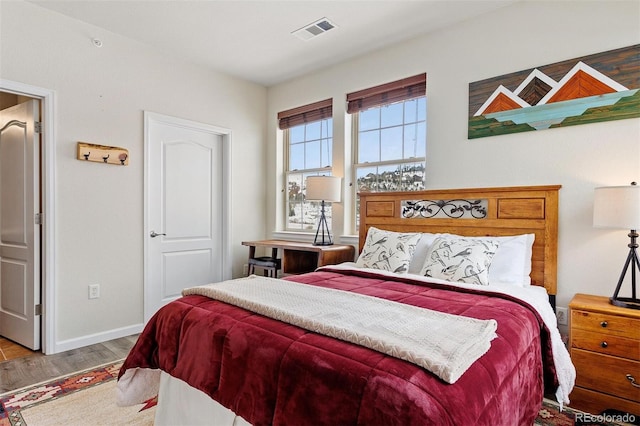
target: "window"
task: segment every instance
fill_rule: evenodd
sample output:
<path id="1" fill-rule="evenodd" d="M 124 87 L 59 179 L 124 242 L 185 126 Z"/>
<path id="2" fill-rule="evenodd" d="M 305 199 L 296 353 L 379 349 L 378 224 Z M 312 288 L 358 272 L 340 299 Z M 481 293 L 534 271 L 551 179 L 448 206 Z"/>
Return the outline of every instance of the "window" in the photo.
<path id="1" fill-rule="evenodd" d="M 426 149 L 426 73 L 416 76 L 353 93 L 347 94 L 348 112 L 352 115 L 354 134 L 354 178 L 357 192 L 366 191 L 407 191 L 424 189 Z M 359 223 L 359 201 L 356 196 L 356 227 Z"/>
<path id="2" fill-rule="evenodd" d="M 319 216 L 319 202 L 305 200 L 305 184 L 307 176 L 326 175 L 332 175 L 333 140 L 332 99 L 278 113 L 279 127 L 284 130 L 285 172 L 284 171 L 287 193 L 285 210 L 286 214 L 285 229 L 289 231 L 305 231 L 314 232 L 317 228 Z M 325 214 L 329 227 L 331 227 L 331 203 L 326 203 L 325 208 Z"/>

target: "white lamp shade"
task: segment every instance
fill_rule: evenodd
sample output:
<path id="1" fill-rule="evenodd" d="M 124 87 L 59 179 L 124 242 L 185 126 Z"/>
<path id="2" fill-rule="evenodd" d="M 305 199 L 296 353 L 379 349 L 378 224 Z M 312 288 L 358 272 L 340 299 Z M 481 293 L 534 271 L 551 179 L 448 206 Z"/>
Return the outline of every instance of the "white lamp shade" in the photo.
<path id="1" fill-rule="evenodd" d="M 333 202 L 337 202 L 341 201 L 341 178 L 330 176 L 311 176 L 306 178 L 306 200 L 313 200 Z"/>
<path id="2" fill-rule="evenodd" d="M 603 187 L 595 188 L 593 223 L 594 227 L 618 228 L 632 230 L 636 230 L 640 229 L 640 186 L 636 185 L 631 185 L 627 186 Z"/>

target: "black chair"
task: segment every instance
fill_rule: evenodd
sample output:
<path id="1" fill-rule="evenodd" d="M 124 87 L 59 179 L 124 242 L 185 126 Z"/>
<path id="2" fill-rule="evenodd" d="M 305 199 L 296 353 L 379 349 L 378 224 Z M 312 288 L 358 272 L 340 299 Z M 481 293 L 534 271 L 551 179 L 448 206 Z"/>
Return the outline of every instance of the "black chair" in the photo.
<path id="1" fill-rule="evenodd" d="M 256 267 L 263 269 L 264 276 L 270 277 L 277 278 L 278 272 L 281 268 L 281 259 L 277 258 L 277 250 L 275 247 L 272 251 L 272 256 L 253 257 L 248 259 L 248 276 L 254 273 Z"/>

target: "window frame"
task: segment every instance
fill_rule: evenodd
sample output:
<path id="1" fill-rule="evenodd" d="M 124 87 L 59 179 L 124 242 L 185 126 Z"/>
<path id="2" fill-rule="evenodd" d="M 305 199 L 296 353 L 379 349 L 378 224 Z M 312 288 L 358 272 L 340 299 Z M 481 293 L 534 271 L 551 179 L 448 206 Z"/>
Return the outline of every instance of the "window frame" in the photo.
<path id="1" fill-rule="evenodd" d="M 320 211 L 320 201 L 307 201 L 304 199 L 306 178 L 309 176 L 333 175 L 333 117 L 325 117 L 318 120 L 314 120 L 300 124 L 305 126 L 322 121 L 331 121 L 327 126 L 327 134 L 324 136 L 321 130 L 319 141 L 330 140 L 330 155 L 328 159 L 331 163 L 327 166 L 301 169 L 290 169 L 291 161 L 290 155 L 291 141 L 291 127 L 283 130 L 284 160 L 284 209 L 283 228 L 285 232 L 297 232 L 310 234 L 315 232 L 317 228 L 317 221 L 305 229 L 304 220 L 307 211 Z M 300 227 L 291 227 L 289 219 L 291 210 L 290 197 L 290 191 L 291 175 L 300 175 L 300 193 L 303 199 L 300 205 L 301 211 L 301 222 Z M 325 202 L 325 214 L 330 230 L 332 225 L 332 210 L 330 202 Z M 307 143 L 305 134 L 304 143 Z M 324 127 L 321 123 L 321 129 Z"/>
<path id="2" fill-rule="evenodd" d="M 392 192 L 417 190 L 425 188 L 426 170 L 426 150 L 427 146 L 426 133 L 427 118 L 426 79 L 426 73 L 415 76 L 352 93 L 347 95 L 347 110 L 351 117 L 351 133 L 352 151 L 351 174 L 353 184 L 352 195 L 352 201 L 353 213 L 350 219 L 352 229 L 357 232 L 359 228 L 359 193 L 361 189 L 358 179 L 359 170 L 364 168 L 397 166 L 401 171 L 404 166 L 422 164 L 422 186 L 409 186 Z M 424 122 L 424 156 L 410 157 L 404 157 L 405 150 L 403 141 L 402 158 L 387 160 L 383 160 L 381 156 L 378 161 L 369 161 L 360 163 L 359 153 L 361 148 L 360 139 L 360 124 L 361 112 L 403 102 L 424 98 L 424 119 L 409 123 L 417 125 Z M 404 139 L 405 119 L 404 115 L 406 111 L 403 107 L 403 119 L 401 125 Z M 380 115 L 377 128 L 378 132 L 385 128 L 382 124 L 382 120 Z M 380 138 L 378 147 L 382 148 L 382 142 Z M 381 173 L 376 169 L 378 176 Z"/>

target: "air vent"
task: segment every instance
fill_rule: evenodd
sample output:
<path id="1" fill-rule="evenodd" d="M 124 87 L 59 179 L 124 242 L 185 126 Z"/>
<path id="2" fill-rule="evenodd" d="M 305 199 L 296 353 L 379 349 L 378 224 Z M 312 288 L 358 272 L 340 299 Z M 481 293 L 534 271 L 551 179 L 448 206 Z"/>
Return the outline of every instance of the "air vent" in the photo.
<path id="1" fill-rule="evenodd" d="M 302 40 L 308 40 L 324 33 L 336 27 L 337 26 L 326 18 L 323 18 L 315 22 L 305 26 L 291 33 Z"/>

